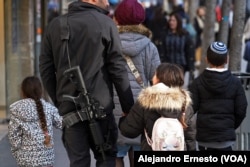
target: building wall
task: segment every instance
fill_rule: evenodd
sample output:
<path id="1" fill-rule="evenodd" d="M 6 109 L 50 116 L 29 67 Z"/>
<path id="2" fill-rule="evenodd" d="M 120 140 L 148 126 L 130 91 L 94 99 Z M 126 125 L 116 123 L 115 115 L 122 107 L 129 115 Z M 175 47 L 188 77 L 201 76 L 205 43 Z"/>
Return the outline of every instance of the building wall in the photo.
<path id="1" fill-rule="evenodd" d="M 7 0 L 0 0 L 0 118 L 9 118 L 9 105 L 21 98 L 20 93 L 20 85 L 23 79 L 28 76 L 34 75 L 39 76 L 38 64 L 38 60 L 40 52 L 41 36 L 44 29 L 47 24 L 47 17 L 48 3 L 50 0 Z M 56 2 L 61 3 L 62 0 L 56 0 Z"/>
<path id="2" fill-rule="evenodd" d="M 4 4 L 4 0 L 0 0 L 0 118 L 4 117 L 5 115 L 5 105 L 6 101 L 5 99 L 6 95 L 5 90 L 5 53 L 4 36 Z"/>
<path id="3" fill-rule="evenodd" d="M 23 79 L 28 76 L 34 75 L 34 4 L 34 0 L 10 0 L 4 1 L 5 27 L 5 32 L 4 30 L 5 38 L 5 56 L 6 84 L 6 118 L 9 114 L 8 108 L 10 104 L 20 99 L 20 85 Z"/>

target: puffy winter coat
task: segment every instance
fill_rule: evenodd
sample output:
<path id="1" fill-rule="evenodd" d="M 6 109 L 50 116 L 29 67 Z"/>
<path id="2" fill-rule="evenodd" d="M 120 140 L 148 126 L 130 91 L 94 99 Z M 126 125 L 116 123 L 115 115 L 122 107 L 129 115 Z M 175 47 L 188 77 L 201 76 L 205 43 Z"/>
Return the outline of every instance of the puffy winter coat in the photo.
<path id="1" fill-rule="evenodd" d="M 193 106 L 194 112 L 197 112 L 197 141 L 206 142 L 215 142 L 236 141 L 236 136 L 235 131 L 240 125 L 246 115 L 247 101 L 244 90 L 241 83 L 239 79 L 233 76 L 229 70 L 222 72 L 214 71 L 205 69 L 203 73 L 197 78 L 193 82 L 190 86 L 189 89 L 192 94 Z"/>
<path id="2" fill-rule="evenodd" d="M 179 88 L 170 88 L 162 83 L 159 83 L 151 87 L 144 89 L 140 94 L 137 101 L 131 109 L 129 113 L 126 117 L 121 117 L 119 127 L 124 136 L 132 138 L 136 137 L 142 133 L 141 144 L 141 151 L 151 151 L 152 149 L 148 144 L 144 132 L 145 128 L 149 136 L 151 139 L 153 126 L 155 122 L 158 118 L 162 116 L 172 118 L 177 118 L 180 116 L 183 104 L 185 99 L 183 94 Z M 185 105 L 186 110 L 185 114 L 186 118 L 186 122 L 188 126 L 188 128 L 184 130 L 184 134 L 186 143 L 186 150 L 196 150 L 196 145 L 195 138 L 196 132 L 195 125 L 195 121 L 193 118 L 193 111 L 191 105 L 191 99 L 188 92 L 184 90 L 186 97 L 186 107 Z"/>
<path id="3" fill-rule="evenodd" d="M 41 128 L 39 118 L 37 113 L 35 101 L 32 99 L 26 98 L 28 99 L 23 99 L 16 102 L 10 105 L 10 114 L 9 131 L 8 135 L 11 146 L 11 151 L 19 166 L 31 167 L 42 166 L 46 166 L 53 165 L 55 157 L 54 151 L 53 132 L 53 125 L 57 128 L 62 128 L 62 118 L 59 116 L 57 108 L 52 105 L 44 100 L 41 99 L 46 118 L 47 123 L 48 133 L 51 137 L 51 143 L 52 147 L 45 147 L 44 143 L 44 133 Z"/>
<path id="4" fill-rule="evenodd" d="M 160 58 L 156 46 L 152 43 L 150 39 L 151 35 L 151 31 L 142 25 L 130 25 L 126 26 L 118 26 L 118 28 L 120 35 L 122 46 L 122 50 L 123 54 L 129 56 L 133 62 L 141 77 L 146 87 L 148 86 L 154 74 L 156 69 L 160 63 Z M 134 100 L 136 100 L 142 88 L 138 83 L 135 78 L 128 65 L 126 65 L 128 76 L 130 82 L 130 86 L 133 94 Z M 114 99 L 115 106 L 114 113 L 117 124 L 122 114 L 122 110 L 119 101 L 116 91 L 115 90 Z M 129 143 L 134 143 L 134 140 L 129 139 L 121 136 L 119 131 L 118 139 L 117 143 L 120 144 Z"/>

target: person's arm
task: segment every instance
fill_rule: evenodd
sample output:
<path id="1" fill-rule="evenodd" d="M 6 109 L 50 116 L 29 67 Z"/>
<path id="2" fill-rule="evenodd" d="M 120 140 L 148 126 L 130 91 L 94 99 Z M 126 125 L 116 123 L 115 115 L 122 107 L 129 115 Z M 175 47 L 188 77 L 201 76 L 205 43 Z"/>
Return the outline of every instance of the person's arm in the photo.
<path id="1" fill-rule="evenodd" d="M 16 114 L 17 114 L 15 110 L 10 107 L 10 119 L 8 127 L 8 136 L 11 147 L 11 151 L 14 157 L 15 157 L 15 152 L 21 147 L 22 139 L 22 130 L 20 124 L 21 126 L 21 121 Z"/>
<path id="2" fill-rule="evenodd" d="M 192 107 L 193 106 L 188 106 L 185 116 L 185 120 L 188 127 L 184 130 L 185 142 L 187 149 L 187 151 L 196 151 L 196 114 L 194 114 Z"/>
<path id="3" fill-rule="evenodd" d="M 127 115 L 120 118 L 119 124 L 119 128 L 122 134 L 123 135 L 130 138 L 134 138 L 138 136 L 144 132 L 144 123 L 143 110 L 140 106 L 138 102 L 136 102 Z"/>
<path id="4" fill-rule="evenodd" d="M 41 78 L 43 85 L 47 91 L 54 104 L 57 105 L 56 94 L 56 83 L 57 85 L 56 76 L 56 70 L 54 64 L 52 49 L 51 42 L 49 36 L 50 35 L 46 32 L 43 39 L 40 57 L 39 58 L 39 65 Z M 49 27 L 48 28 L 49 30 Z"/>
<path id="5" fill-rule="evenodd" d="M 197 113 L 199 109 L 199 97 L 197 83 L 197 77 L 196 80 L 190 84 L 188 88 L 191 93 L 191 96 L 190 94 L 192 101 L 192 106 L 194 113 Z"/>
<path id="6" fill-rule="evenodd" d="M 51 110 L 52 114 L 52 118 L 53 116 L 52 122 L 53 120 L 53 126 L 54 126 L 59 129 L 62 129 L 62 118 L 59 114 L 58 109 L 55 107 L 54 106 L 52 112 Z"/>
<path id="7" fill-rule="evenodd" d="M 248 105 L 246 97 L 245 92 L 240 82 L 238 82 L 238 87 L 237 94 L 235 98 L 235 103 L 234 107 L 235 106 L 234 110 L 235 112 L 234 111 L 235 119 L 235 129 L 237 129 L 239 127 L 246 116 L 247 107 Z"/>
<path id="8" fill-rule="evenodd" d="M 121 43 L 117 29 L 114 24 L 111 28 L 110 33 L 112 40 L 107 43 L 107 56 L 105 61 L 108 69 L 109 74 L 116 90 L 123 112 L 128 112 L 134 103 L 132 91 L 131 90 L 127 72 L 126 67 L 126 63 L 125 59 L 122 55 L 121 48 Z"/>

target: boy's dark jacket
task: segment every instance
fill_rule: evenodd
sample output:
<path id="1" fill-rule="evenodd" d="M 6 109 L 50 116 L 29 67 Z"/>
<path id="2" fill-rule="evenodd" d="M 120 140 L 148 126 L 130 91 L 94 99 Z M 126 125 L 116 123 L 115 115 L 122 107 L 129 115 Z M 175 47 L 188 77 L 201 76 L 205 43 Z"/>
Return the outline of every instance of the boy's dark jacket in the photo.
<path id="1" fill-rule="evenodd" d="M 119 127 L 123 135 L 127 137 L 134 138 L 141 134 L 142 134 L 141 143 L 141 151 L 152 151 L 151 147 L 148 144 L 144 132 L 144 128 L 145 128 L 150 138 L 151 138 L 154 123 L 161 115 L 165 117 L 176 118 L 180 115 L 182 106 L 184 102 L 184 96 L 180 90 L 180 88 L 170 88 L 165 86 L 162 82 L 151 87 L 146 88 L 140 93 L 136 103 L 134 105 L 127 116 L 120 119 Z M 185 115 L 186 117 L 186 121 L 189 127 L 184 131 L 185 139 L 187 150 L 196 150 L 195 138 L 196 132 L 195 121 L 193 115 L 193 111 L 191 105 L 191 99 L 188 92 L 184 90 L 186 97 L 187 102 L 185 107 L 186 109 Z"/>
<path id="2" fill-rule="evenodd" d="M 236 141 L 235 129 L 239 127 L 246 115 L 247 101 L 244 90 L 241 83 L 239 79 L 233 76 L 229 70 L 223 72 L 211 71 L 206 69 L 200 76 L 193 81 L 189 88 L 191 95 L 193 103 L 193 108 L 195 113 L 197 112 L 197 141 L 208 142 Z"/>

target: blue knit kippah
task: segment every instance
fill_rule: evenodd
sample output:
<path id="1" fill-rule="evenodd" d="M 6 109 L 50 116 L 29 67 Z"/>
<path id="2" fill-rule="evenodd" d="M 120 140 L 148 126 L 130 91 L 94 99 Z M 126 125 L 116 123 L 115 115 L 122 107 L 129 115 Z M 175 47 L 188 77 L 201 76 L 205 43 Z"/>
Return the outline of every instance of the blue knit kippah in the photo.
<path id="1" fill-rule="evenodd" d="M 218 54 L 226 54 L 228 52 L 227 47 L 224 43 L 220 42 L 214 42 L 210 45 L 210 49 L 214 52 Z"/>

